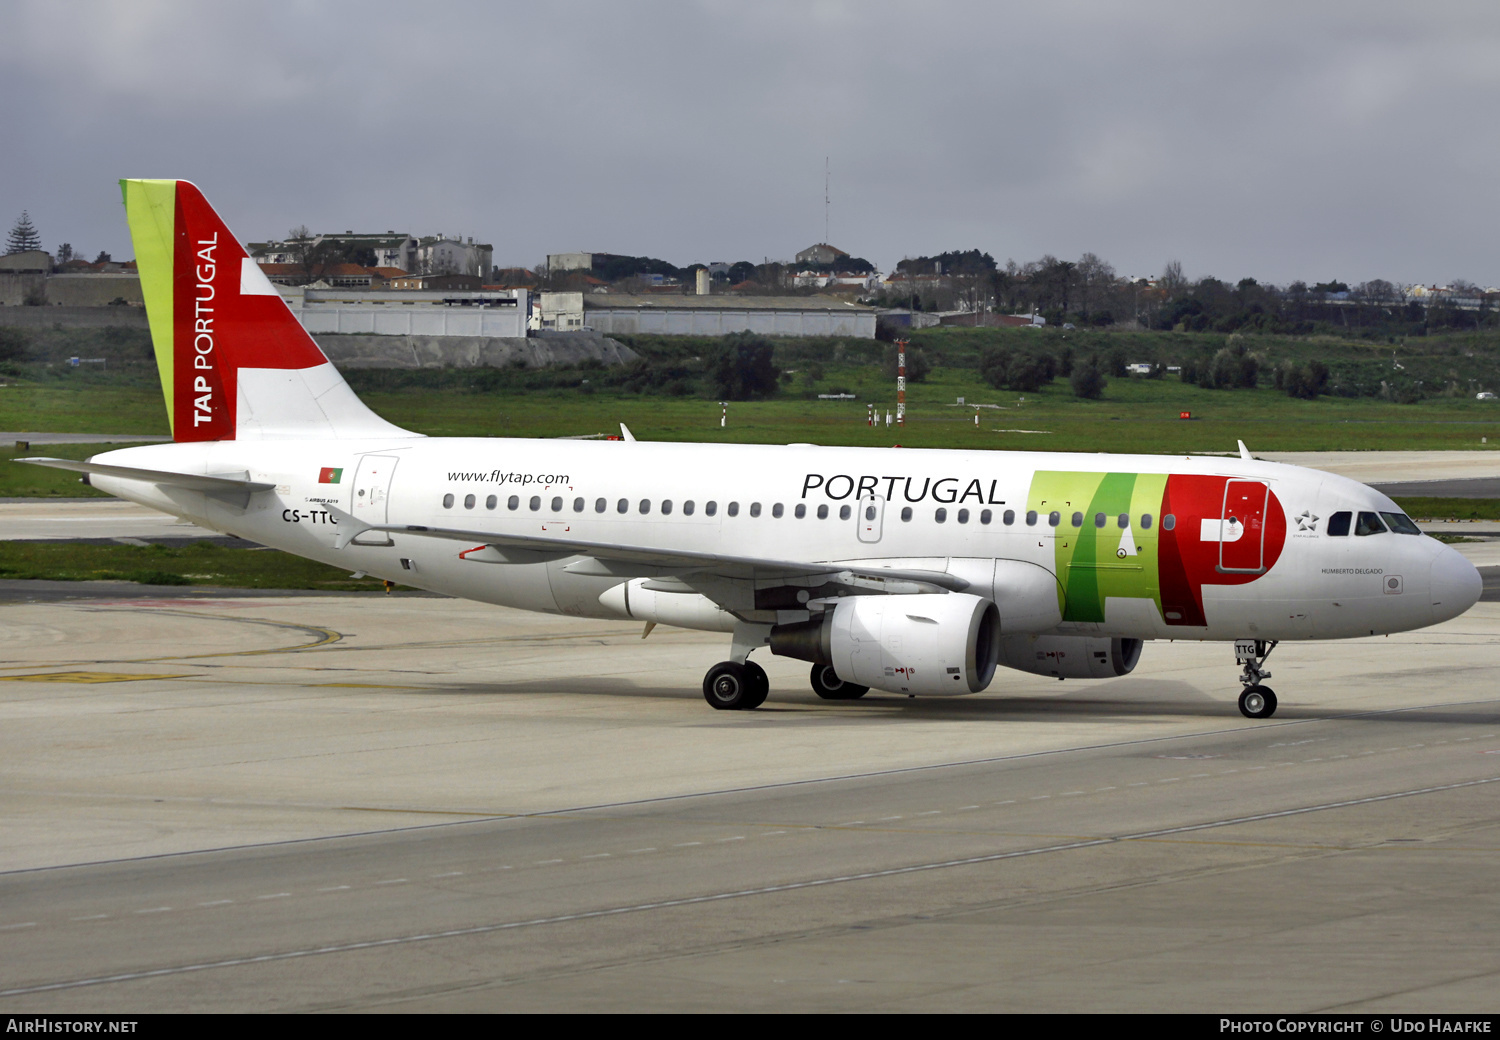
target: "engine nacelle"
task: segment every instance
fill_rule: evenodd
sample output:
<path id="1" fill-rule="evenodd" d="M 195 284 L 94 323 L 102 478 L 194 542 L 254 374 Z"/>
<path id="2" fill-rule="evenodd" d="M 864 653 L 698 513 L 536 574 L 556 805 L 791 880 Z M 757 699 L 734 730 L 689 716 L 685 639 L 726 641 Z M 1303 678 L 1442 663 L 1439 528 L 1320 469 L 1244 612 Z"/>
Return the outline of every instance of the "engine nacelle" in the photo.
<path id="1" fill-rule="evenodd" d="M 1078 636 L 1041 635 L 1037 636 L 1008 636 L 1001 640 L 999 663 L 1014 669 L 1061 678 L 1109 678 L 1122 676 L 1131 672 L 1140 658 L 1143 641 L 1138 639 Z"/>
<path id="2" fill-rule="evenodd" d="M 935 695 L 954 695 L 980 692 L 989 685 L 999 659 L 1000 617 L 995 604 L 979 596 L 954 593 L 850 597 L 809 621 L 777 626 L 770 631 L 770 646 L 773 653 L 830 665 L 844 681 L 892 692 Z"/>

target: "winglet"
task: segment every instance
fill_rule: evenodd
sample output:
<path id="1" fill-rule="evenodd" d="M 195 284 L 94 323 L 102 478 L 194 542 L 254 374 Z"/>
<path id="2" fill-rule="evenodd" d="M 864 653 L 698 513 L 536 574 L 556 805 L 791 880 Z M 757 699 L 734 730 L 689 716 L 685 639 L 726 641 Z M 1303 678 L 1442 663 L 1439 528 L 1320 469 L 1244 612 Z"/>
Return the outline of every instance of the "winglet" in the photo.
<path id="1" fill-rule="evenodd" d="M 1253 458 L 1249 450 L 1242 439 L 1237 441 L 1240 457 L 1241 459 L 1247 461 L 1253 461 Z"/>
<path id="2" fill-rule="evenodd" d="M 636 442 L 636 437 L 631 432 L 625 424 L 621 421 L 620 428 L 624 441 L 631 442 Z"/>

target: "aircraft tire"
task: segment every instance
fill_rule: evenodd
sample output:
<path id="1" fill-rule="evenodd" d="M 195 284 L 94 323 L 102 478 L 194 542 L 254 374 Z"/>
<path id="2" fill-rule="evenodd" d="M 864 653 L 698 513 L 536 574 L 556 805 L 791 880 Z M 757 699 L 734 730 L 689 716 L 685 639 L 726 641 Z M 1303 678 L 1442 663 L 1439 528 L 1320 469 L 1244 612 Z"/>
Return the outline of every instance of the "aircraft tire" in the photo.
<path id="1" fill-rule="evenodd" d="M 1277 699 L 1275 694 L 1268 686 L 1252 685 L 1243 691 L 1239 699 L 1239 710 L 1246 718 L 1259 719 L 1271 718 L 1277 707 Z"/>
<path id="2" fill-rule="evenodd" d="M 758 706 L 761 700 L 756 700 L 757 687 L 745 664 L 727 661 L 718 663 L 708 670 L 703 681 L 703 694 L 710 706 L 718 710 L 741 710 Z"/>
<path id="3" fill-rule="evenodd" d="M 751 710 L 757 708 L 764 703 L 769 694 L 770 684 L 769 677 L 763 668 L 755 662 L 746 660 L 744 667 L 751 686 L 751 696 L 743 706 L 741 710 Z"/>
<path id="4" fill-rule="evenodd" d="M 868 692 L 869 687 L 847 682 L 839 678 L 831 665 L 814 664 L 811 671 L 810 682 L 815 693 L 821 698 L 827 700 L 851 700 L 863 697 Z"/>

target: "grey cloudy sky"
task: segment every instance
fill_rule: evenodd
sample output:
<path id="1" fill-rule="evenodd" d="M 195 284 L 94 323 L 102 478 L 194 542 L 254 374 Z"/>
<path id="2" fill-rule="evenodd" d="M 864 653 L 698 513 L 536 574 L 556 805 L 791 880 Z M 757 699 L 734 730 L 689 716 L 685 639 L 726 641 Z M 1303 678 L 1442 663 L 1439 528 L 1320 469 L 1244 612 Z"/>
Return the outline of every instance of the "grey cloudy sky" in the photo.
<path id="1" fill-rule="evenodd" d="M 1124 274 L 1156 273 L 1173 257 L 1193 276 L 1366 280 L 1500 282 L 1494 230 L 1500 222 L 1500 6 L 1490 3 L 934 2 L 327 3 L 7 2 L 0 6 L 0 223 L 28 209 L 46 244 L 132 256 L 114 181 L 121 176 L 183 177 L 197 182 L 243 240 L 282 236 L 291 226 L 474 235 L 494 244 L 497 263 L 532 265 L 549 252 L 587 250 L 653 254 L 677 263 L 786 257 L 823 236 L 823 159 L 832 162 L 832 243 L 887 269 L 903 256 L 978 246 L 1002 261 L 1097 252 Z"/>

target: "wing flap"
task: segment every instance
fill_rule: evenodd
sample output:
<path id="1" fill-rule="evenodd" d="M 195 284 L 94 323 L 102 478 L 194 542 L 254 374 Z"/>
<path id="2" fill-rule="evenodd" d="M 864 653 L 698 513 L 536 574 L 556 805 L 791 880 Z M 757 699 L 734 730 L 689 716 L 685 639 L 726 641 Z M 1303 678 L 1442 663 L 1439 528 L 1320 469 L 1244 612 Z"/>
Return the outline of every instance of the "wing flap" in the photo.
<path id="1" fill-rule="evenodd" d="M 662 577 L 711 574 L 734 579 L 766 580 L 791 577 L 823 577 L 831 581 L 857 579 L 882 583 L 911 582 L 957 592 L 969 588 L 969 582 L 955 575 L 939 571 L 882 567 L 858 562 L 821 561 L 809 562 L 771 559 L 544 536 L 514 534 L 402 524 L 370 525 L 335 507 L 325 506 L 341 527 L 334 547 L 341 548 L 368 530 L 488 545 L 500 550 L 510 549 L 572 554 L 591 559 L 568 565 L 571 571 L 621 577 Z"/>

